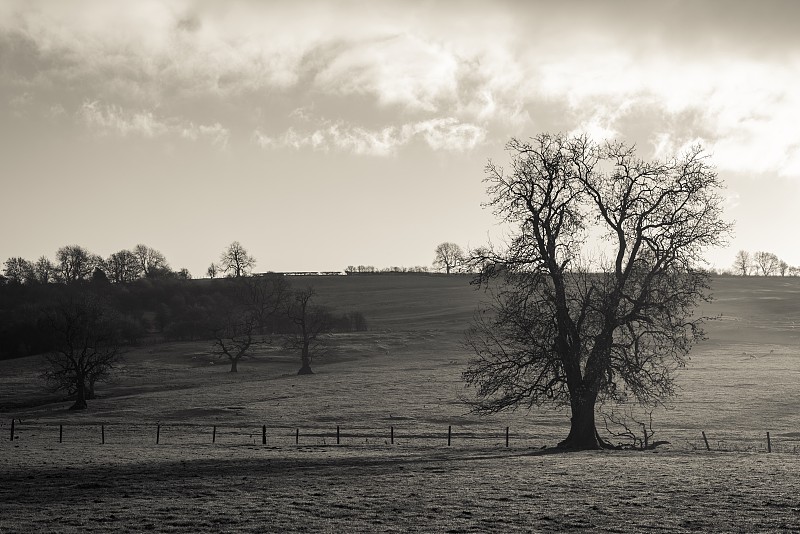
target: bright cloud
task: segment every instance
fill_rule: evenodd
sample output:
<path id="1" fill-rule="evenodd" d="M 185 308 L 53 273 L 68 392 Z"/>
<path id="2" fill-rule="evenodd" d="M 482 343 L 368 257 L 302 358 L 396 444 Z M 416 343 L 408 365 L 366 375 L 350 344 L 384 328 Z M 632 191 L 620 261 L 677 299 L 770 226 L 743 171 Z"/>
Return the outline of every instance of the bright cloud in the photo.
<path id="1" fill-rule="evenodd" d="M 163 119 L 156 116 L 153 112 L 140 110 L 136 111 L 125 110 L 119 106 L 104 104 L 97 101 L 88 101 L 83 103 L 76 114 L 86 126 L 99 133 L 108 135 L 135 136 L 150 138 L 172 135 L 193 141 L 204 139 L 209 141 L 213 144 L 223 147 L 227 145 L 229 137 L 229 131 L 218 123 L 211 125 L 196 124 L 173 118 L 169 119 Z"/>
<path id="2" fill-rule="evenodd" d="M 454 118 L 444 118 L 405 124 L 398 127 L 387 127 L 377 130 L 339 123 L 329 124 L 310 131 L 300 132 L 293 128 L 276 137 L 271 137 L 258 130 L 253 133 L 253 141 L 262 148 L 274 149 L 287 147 L 297 149 L 309 148 L 320 151 L 343 151 L 356 154 L 376 156 L 387 156 L 395 154 L 399 149 L 418 139 L 422 140 L 433 150 L 462 151 L 472 149 L 485 138 L 486 132 L 479 126 L 463 123 Z"/>

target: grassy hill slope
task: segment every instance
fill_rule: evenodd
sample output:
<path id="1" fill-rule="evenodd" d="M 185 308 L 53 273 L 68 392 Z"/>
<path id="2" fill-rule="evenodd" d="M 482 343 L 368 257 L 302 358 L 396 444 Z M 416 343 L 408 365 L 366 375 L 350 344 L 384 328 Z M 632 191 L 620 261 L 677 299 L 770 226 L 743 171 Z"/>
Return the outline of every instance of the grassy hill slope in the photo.
<path id="1" fill-rule="evenodd" d="M 377 275 L 373 276 L 294 279 L 295 284 L 313 283 L 322 301 L 339 309 L 364 311 L 372 330 L 336 336 L 330 355 L 314 362 L 315 375 L 297 377 L 298 356 L 265 346 L 234 375 L 210 354 L 208 343 L 170 343 L 139 347 L 129 353 L 114 382 L 104 385 L 84 413 L 67 412 L 68 402 L 52 402 L 36 377 L 41 358 L 0 361 L 0 480 L 0 532 L 163 532 L 277 531 L 486 532 L 651 531 L 794 532 L 800 530 L 800 479 L 796 475 L 800 459 L 800 341 L 796 327 L 800 314 L 800 279 L 721 278 L 713 281 L 716 300 L 702 307 L 701 313 L 719 317 L 708 324 L 709 339 L 694 349 L 690 366 L 679 373 L 680 392 L 670 409 L 654 413 L 655 438 L 672 442 L 653 453 L 590 451 L 563 455 L 540 449 L 566 436 L 569 415 L 563 410 L 534 409 L 483 417 L 468 414 L 460 375 L 471 355 L 460 342 L 480 296 L 463 277 Z M 16 417 L 16 441 L 8 441 L 8 423 Z M 766 454 L 765 432 L 771 431 L 773 454 Z M 510 427 L 510 447 L 504 445 L 504 428 Z M 706 453 L 701 434 L 704 430 L 712 450 Z M 262 446 L 262 424 L 267 428 L 267 444 Z M 447 428 L 452 428 L 452 447 L 447 444 Z M 63 423 L 63 444 L 57 441 Z"/>
<path id="2" fill-rule="evenodd" d="M 467 415 L 468 408 L 461 400 L 474 394 L 464 388 L 460 376 L 472 354 L 462 345 L 463 333 L 484 294 L 470 285 L 467 276 L 386 275 L 342 277 L 299 277 L 292 280 L 296 286 L 314 285 L 322 302 L 342 311 L 363 311 L 371 328 L 369 332 L 336 335 L 329 355 L 314 362 L 315 375 L 306 379 L 294 376 L 299 365 L 297 356 L 273 346 L 260 348 L 253 359 L 243 361 L 238 374 L 230 374 L 224 361 L 215 359 L 207 342 L 158 344 L 135 348 L 128 354 L 114 382 L 99 387 L 99 396 L 85 413 L 68 413 L 66 403 L 45 392 L 37 376 L 42 364 L 41 357 L 0 362 L 0 422 L 15 417 L 49 423 L 147 422 L 168 421 L 172 423 L 286 426 L 339 424 L 377 428 L 401 421 L 423 434 L 448 422 L 476 428 L 501 428 L 509 424 L 540 439 L 556 440 L 566 432 L 568 415 L 558 410 L 523 411 L 486 418 Z M 755 443 L 767 428 L 791 440 L 800 429 L 795 413 L 800 406 L 800 278 L 722 278 L 713 281 L 714 301 L 701 307 L 701 314 L 717 317 L 706 325 L 709 339 L 694 348 L 691 364 L 680 375 L 680 392 L 669 411 L 657 413 L 657 426 L 668 434 L 659 439 L 696 439 L 700 428 L 724 433 L 751 433 Z"/>

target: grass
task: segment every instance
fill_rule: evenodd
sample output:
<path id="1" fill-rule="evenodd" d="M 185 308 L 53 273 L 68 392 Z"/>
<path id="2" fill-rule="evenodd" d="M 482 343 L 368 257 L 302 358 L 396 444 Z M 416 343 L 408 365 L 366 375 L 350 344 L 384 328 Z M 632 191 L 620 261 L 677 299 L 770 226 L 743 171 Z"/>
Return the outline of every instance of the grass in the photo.
<path id="1" fill-rule="evenodd" d="M 141 347 L 129 353 L 116 381 L 101 387 L 86 413 L 72 413 L 40 388 L 35 357 L 0 364 L 0 532 L 59 531 L 330 531 L 533 531 L 598 530 L 613 532 L 646 530 L 789 531 L 800 529 L 800 488 L 796 473 L 800 464 L 800 354 L 800 279 L 720 278 L 714 281 L 715 300 L 700 311 L 720 318 L 708 324 L 709 340 L 699 345 L 679 380 L 680 392 L 669 409 L 655 413 L 656 439 L 672 442 L 655 453 L 615 453 L 544 454 L 568 431 L 568 414 L 558 410 L 521 411 L 484 418 L 465 413 L 460 375 L 470 356 L 461 344 L 462 332 L 481 298 L 464 277 L 368 276 L 310 279 L 323 301 L 341 310 L 362 310 L 370 323 L 370 332 L 337 336 L 331 356 L 314 362 L 316 375 L 298 378 L 299 358 L 272 348 L 241 364 L 239 373 L 231 374 L 223 361 L 213 359 L 206 343 L 178 343 Z M 11 417 L 21 419 L 14 444 L 7 439 Z M 261 446 L 261 425 L 268 426 L 268 444 Z M 511 447 L 504 445 L 504 427 L 511 427 Z M 446 445 L 448 424 L 453 426 L 453 446 Z M 706 452 L 700 431 L 707 433 L 712 451 Z M 155 444 L 155 424 L 162 424 L 160 445 Z M 106 425 L 106 444 L 100 446 L 100 424 Z M 775 453 L 765 455 L 767 430 Z M 212 426 L 218 425 L 217 444 L 210 444 Z M 64 443 L 58 443 L 58 424 L 64 424 Z M 389 445 L 389 427 L 395 427 L 395 445 Z M 336 425 L 341 426 L 340 445 L 335 445 Z M 301 429 L 299 446 L 294 444 L 296 428 Z"/>

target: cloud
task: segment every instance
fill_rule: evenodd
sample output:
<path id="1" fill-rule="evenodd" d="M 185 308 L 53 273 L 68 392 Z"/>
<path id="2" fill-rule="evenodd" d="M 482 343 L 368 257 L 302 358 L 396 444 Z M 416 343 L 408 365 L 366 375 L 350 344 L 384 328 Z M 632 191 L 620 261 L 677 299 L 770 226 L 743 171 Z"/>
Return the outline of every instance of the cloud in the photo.
<path id="1" fill-rule="evenodd" d="M 442 46 L 412 34 L 405 33 L 364 42 L 354 41 L 333 58 L 315 77 L 314 84 L 327 92 L 342 94 L 373 94 L 381 105 L 398 105 L 414 111 L 436 112 L 444 102 L 453 100 L 458 88 L 457 76 L 458 59 Z"/>
<path id="2" fill-rule="evenodd" d="M 131 112 L 114 105 L 104 105 L 96 101 L 83 103 L 78 112 L 78 116 L 87 126 L 100 132 L 118 134 L 123 136 L 134 135 L 151 138 L 163 135 L 169 131 L 167 124 L 155 118 L 152 112 L 146 111 L 139 111 Z"/>
<path id="3" fill-rule="evenodd" d="M 85 101 L 77 112 L 78 119 L 90 129 L 104 135 L 135 136 L 150 139 L 169 135 L 173 135 L 192 141 L 205 140 L 217 146 L 223 147 L 227 146 L 230 132 L 219 123 L 211 125 L 197 124 L 174 118 L 165 119 L 158 117 L 151 111 L 142 110 L 134 111 L 124 109 L 119 106 L 106 104 L 96 101 Z"/>
<path id="4" fill-rule="evenodd" d="M 463 123 L 454 118 L 450 117 L 405 124 L 401 126 L 389 126 L 379 129 L 372 129 L 341 123 L 330 123 L 312 130 L 301 132 L 292 127 L 282 134 L 275 137 L 266 135 L 259 130 L 254 131 L 253 140 L 258 146 L 269 149 L 286 148 L 302 149 L 307 148 L 319 151 L 342 151 L 360 155 L 383 156 L 393 155 L 401 148 L 417 140 L 421 140 L 431 149 L 457 152 L 472 149 L 485 139 L 486 133 L 484 129 L 474 124 Z"/>
<path id="5" fill-rule="evenodd" d="M 100 129 L 124 135 L 157 136 L 171 132 L 189 139 L 211 139 L 218 144 L 228 142 L 228 127 L 249 132 L 263 122 L 248 111 L 264 107 L 267 120 L 281 107 L 298 109 L 277 137 L 253 136 L 265 145 L 348 151 L 361 154 L 389 154 L 416 139 L 437 150 L 468 150 L 484 142 L 544 130 L 585 131 L 599 137 L 628 136 L 656 148 L 667 134 L 679 146 L 687 139 L 702 138 L 720 168 L 800 177 L 800 92 L 800 35 L 792 25 L 800 8 L 796 2 L 772 0 L 763 5 L 710 0 L 701 6 L 614 1 L 600 4 L 501 3 L 460 5 L 457 14 L 445 3 L 282 2 L 212 2 L 142 0 L 120 4 L 91 0 L 76 4 L 11 0 L 0 11 L 0 42 L 15 46 L 0 46 L 0 89 L 13 87 L 9 94 L 33 95 L 32 103 L 70 108 L 82 101 L 103 101 L 105 106 L 83 110 L 84 120 Z M 326 121 L 315 126 L 305 114 L 319 99 L 332 103 Z M 336 106 L 337 99 L 347 102 L 357 99 L 361 107 Z M 64 95 L 76 97 L 72 104 L 56 101 Z"/>

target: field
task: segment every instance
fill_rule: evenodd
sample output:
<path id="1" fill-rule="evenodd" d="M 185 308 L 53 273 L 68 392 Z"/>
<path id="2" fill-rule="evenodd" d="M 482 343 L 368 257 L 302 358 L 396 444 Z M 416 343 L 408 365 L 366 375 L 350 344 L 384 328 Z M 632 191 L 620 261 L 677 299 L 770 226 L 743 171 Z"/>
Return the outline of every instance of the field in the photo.
<path id="1" fill-rule="evenodd" d="M 693 351 L 691 364 L 680 373 L 681 392 L 668 409 L 654 413 L 655 439 L 671 442 L 653 452 L 613 452 L 555 453 L 550 449 L 568 430 L 568 414 L 559 410 L 523 411 L 484 418 L 468 414 L 460 375 L 470 356 L 460 341 L 481 296 L 463 276 L 383 276 L 298 278 L 315 286 L 322 300 L 342 311 L 361 310 L 369 320 L 369 332 L 337 335 L 330 355 L 314 362 L 315 376 L 297 377 L 298 358 L 271 347 L 241 365 L 237 375 L 211 356 L 206 343 L 178 343 L 144 346 L 130 352 L 115 382 L 101 387 L 85 413 L 69 413 L 66 402 L 53 402 L 36 377 L 41 363 L 34 357 L 0 364 L 0 532 L 217 531 L 428 531 L 433 532 L 532 531 L 799 531 L 800 523 L 800 279 L 717 278 L 714 282 L 714 300 L 700 311 L 718 318 L 707 325 L 709 339 Z M 13 444 L 8 438 L 10 419 L 17 419 Z M 766 432 L 770 432 L 772 453 L 767 455 Z M 701 432 L 706 433 L 712 451 L 706 451 Z"/>

